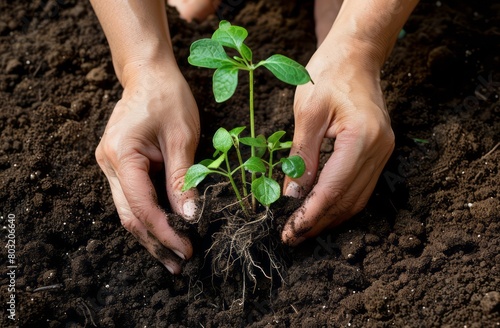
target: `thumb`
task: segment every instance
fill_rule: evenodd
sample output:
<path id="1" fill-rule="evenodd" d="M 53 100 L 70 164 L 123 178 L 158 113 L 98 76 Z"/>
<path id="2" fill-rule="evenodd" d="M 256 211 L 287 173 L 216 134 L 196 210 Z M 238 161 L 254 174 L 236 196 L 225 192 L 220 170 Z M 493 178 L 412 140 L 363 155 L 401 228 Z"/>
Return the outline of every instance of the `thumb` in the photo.
<path id="1" fill-rule="evenodd" d="M 163 151 L 166 171 L 166 180 L 167 194 L 173 211 L 183 216 L 185 219 L 190 221 L 196 219 L 198 212 L 197 199 L 198 195 L 196 189 L 193 188 L 187 191 L 183 192 L 181 190 L 184 184 L 184 179 L 187 171 L 193 164 L 195 151 L 197 144 L 197 139 L 191 138 L 180 135 L 182 142 L 175 142 L 175 146 L 167 146 L 165 151 Z"/>
<path id="2" fill-rule="evenodd" d="M 299 155 L 305 161 L 305 172 L 300 178 L 292 179 L 286 175 L 284 182 L 284 195 L 296 198 L 302 198 L 306 196 L 312 188 L 318 171 L 320 147 L 325 133 L 323 125 L 324 120 L 318 119 L 311 119 L 316 116 L 309 112 L 307 116 L 300 113 L 296 114 L 295 130 L 290 155 Z"/>

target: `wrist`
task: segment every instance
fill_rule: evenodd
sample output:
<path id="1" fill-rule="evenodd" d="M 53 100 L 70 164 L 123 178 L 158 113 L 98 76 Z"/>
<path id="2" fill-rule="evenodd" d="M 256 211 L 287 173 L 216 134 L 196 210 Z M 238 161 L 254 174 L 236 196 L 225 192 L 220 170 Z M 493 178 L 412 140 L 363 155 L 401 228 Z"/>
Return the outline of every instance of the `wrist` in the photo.
<path id="1" fill-rule="evenodd" d="M 156 57 L 139 57 L 131 59 L 122 65 L 119 72 L 116 72 L 122 86 L 125 90 L 134 88 L 138 86 L 145 87 L 148 89 L 153 89 L 159 87 L 161 87 L 169 81 L 174 81 L 180 78 L 183 78 L 181 73 L 174 58 L 170 58 L 165 54 L 161 54 Z"/>
<path id="2" fill-rule="evenodd" d="M 339 45 L 345 47 L 345 51 L 353 55 L 358 59 L 369 63 L 380 69 L 391 52 L 398 35 L 408 17 L 418 2 L 418 0 L 351 0 L 344 2 L 333 25 L 330 30 L 325 40 L 332 51 L 336 51 L 336 49 Z"/>
<path id="3" fill-rule="evenodd" d="M 381 68 L 384 62 L 384 58 L 381 54 L 381 49 L 375 44 L 353 37 L 342 35 L 339 36 L 330 34 L 316 51 L 308 66 L 312 64 L 321 70 L 329 70 L 333 67 L 337 71 L 355 70 L 373 76 L 379 76 Z"/>
<path id="4" fill-rule="evenodd" d="M 169 45 L 147 45 L 140 50 L 142 51 L 131 54 L 122 54 L 119 56 L 113 56 L 113 64 L 116 75 L 121 84 L 124 88 L 130 83 L 139 79 L 145 75 L 153 75 L 164 74 L 169 71 L 178 70 L 178 67 L 172 50 Z"/>

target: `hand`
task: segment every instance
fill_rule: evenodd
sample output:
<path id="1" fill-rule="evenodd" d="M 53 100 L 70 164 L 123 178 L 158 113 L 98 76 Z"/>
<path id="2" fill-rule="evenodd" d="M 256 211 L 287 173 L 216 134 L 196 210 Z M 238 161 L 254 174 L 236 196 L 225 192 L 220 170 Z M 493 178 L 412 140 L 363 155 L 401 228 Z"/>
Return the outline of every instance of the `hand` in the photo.
<path id="1" fill-rule="evenodd" d="M 372 65 L 363 52 L 349 44 L 338 43 L 335 52 L 321 46 L 311 59 L 307 67 L 315 84 L 310 83 L 297 87 L 294 104 L 295 130 L 291 153 L 302 156 L 306 164 L 306 172 L 301 178 L 294 180 L 287 178 L 284 185 L 284 194 L 300 198 L 307 196 L 303 204 L 289 219 L 282 234 L 282 238 L 285 243 L 295 245 L 307 238 L 315 236 L 326 228 L 331 228 L 341 223 L 361 210 L 366 204 L 375 186 L 379 176 L 394 147 L 394 136 L 380 87 L 377 65 Z M 317 184 L 313 187 L 318 171 L 320 147 L 324 137 L 335 139 L 334 150 L 321 172 Z"/>
<path id="2" fill-rule="evenodd" d="M 158 206 L 157 195 L 150 177 L 151 173 L 158 172 L 164 165 L 166 174 L 166 185 L 168 197 L 173 211 L 189 219 L 194 217 L 196 210 L 194 191 L 181 192 L 185 173 L 192 164 L 199 136 L 199 118 L 196 103 L 186 82 L 176 66 L 162 74 L 163 68 L 150 68 L 146 65 L 136 64 L 141 69 L 126 80 L 122 99 L 117 103 L 96 151 L 96 159 L 109 181 L 114 201 L 123 226 L 137 238 L 144 247 L 173 273 L 179 273 L 181 260 L 190 258 L 192 254 L 192 247 L 188 238 L 179 235 L 171 228 L 167 214 Z"/>

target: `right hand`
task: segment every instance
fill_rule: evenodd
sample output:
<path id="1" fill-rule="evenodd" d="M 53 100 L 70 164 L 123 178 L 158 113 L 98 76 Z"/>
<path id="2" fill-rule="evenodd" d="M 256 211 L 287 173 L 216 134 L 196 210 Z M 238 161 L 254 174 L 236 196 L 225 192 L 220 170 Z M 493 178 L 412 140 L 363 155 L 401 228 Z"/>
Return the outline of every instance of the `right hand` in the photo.
<path id="1" fill-rule="evenodd" d="M 394 135 L 380 85 L 379 69 L 371 54 L 370 47 L 361 47 L 360 43 L 353 40 L 340 38 L 332 42 L 336 47 L 335 52 L 325 43 L 319 48 L 309 62 L 307 68 L 316 84 L 308 83 L 297 87 L 294 104 L 295 128 L 291 154 L 303 156 L 308 172 L 298 179 L 285 178 L 285 194 L 300 198 L 306 197 L 302 206 L 292 214 L 283 231 L 282 238 L 285 243 L 296 245 L 307 238 L 314 237 L 324 230 L 338 225 L 360 211 L 366 204 L 374 189 L 380 175 L 394 148 Z M 315 184 L 319 166 L 320 147 L 324 138 L 335 140 L 333 152 L 324 165 Z"/>
<path id="2" fill-rule="evenodd" d="M 193 219 L 197 211 L 195 200 L 196 194 L 194 190 L 181 192 L 186 171 L 193 163 L 200 132 L 198 110 L 193 96 L 187 83 L 177 67 L 168 70 L 151 67 L 144 65 L 134 65 L 141 68 L 133 73 L 126 80 L 122 99 L 116 104 L 96 151 L 96 159 L 109 181 L 113 197 L 122 225 L 138 239 L 140 243 L 172 273 L 180 273 L 182 260 L 192 257 L 192 246 L 188 238 L 177 234 L 169 224 L 170 217 L 158 206 L 157 194 L 149 175 L 165 167 L 167 195 L 173 211 L 188 219 Z"/>

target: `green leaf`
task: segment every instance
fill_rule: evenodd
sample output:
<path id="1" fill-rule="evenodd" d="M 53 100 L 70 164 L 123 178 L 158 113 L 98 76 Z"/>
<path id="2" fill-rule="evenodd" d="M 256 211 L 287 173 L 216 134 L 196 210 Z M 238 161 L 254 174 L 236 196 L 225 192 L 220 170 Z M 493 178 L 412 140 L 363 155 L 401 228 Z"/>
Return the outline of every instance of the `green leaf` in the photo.
<path id="1" fill-rule="evenodd" d="M 255 147 L 255 156 L 261 158 L 266 153 L 267 147 L 268 146 L 258 146 L 260 147 Z M 266 138 L 262 135 L 258 135 L 256 138 L 260 140 L 260 142 L 264 145 L 266 145 Z"/>
<path id="2" fill-rule="evenodd" d="M 251 187 L 252 192 L 258 201 L 265 206 L 268 206 L 279 199 L 281 191 L 280 186 L 277 182 L 272 179 L 268 178 L 264 176 L 261 176 L 253 181 Z"/>
<path id="3" fill-rule="evenodd" d="M 238 127 L 231 129 L 229 132 L 232 137 L 237 138 L 239 137 L 239 134 L 247 127 Z"/>
<path id="4" fill-rule="evenodd" d="M 251 50 L 247 45 L 243 44 L 242 44 L 240 49 L 239 50 L 240 54 L 249 62 L 251 62 L 253 57 L 252 51 Z"/>
<path id="5" fill-rule="evenodd" d="M 286 141 L 288 142 L 283 142 L 279 144 L 279 148 L 282 149 L 290 149 L 292 146 L 292 141 Z"/>
<path id="6" fill-rule="evenodd" d="M 232 25 L 228 22 L 223 20 L 219 23 L 219 27 L 213 34 L 211 39 L 218 42 L 223 46 L 235 49 L 248 61 L 252 61 L 252 53 L 250 49 L 243 43 L 248 35 L 248 33 L 246 29 L 242 27 Z"/>
<path id="7" fill-rule="evenodd" d="M 215 161 L 211 159 L 205 159 L 201 161 L 198 163 L 207 167 Z"/>
<path id="8" fill-rule="evenodd" d="M 258 147 L 262 147 L 267 148 L 266 140 L 262 138 L 261 138 L 244 137 L 239 139 L 242 144 L 250 146 Z"/>
<path id="9" fill-rule="evenodd" d="M 218 169 L 226 157 L 226 156 L 225 152 L 224 154 L 220 155 L 217 159 L 213 161 L 208 165 L 207 164 L 207 168 L 212 169 Z"/>
<path id="10" fill-rule="evenodd" d="M 253 173 L 265 173 L 266 171 L 266 167 L 263 161 L 258 157 L 253 156 L 255 157 L 250 157 L 243 165 L 244 168 L 249 171 Z"/>
<path id="11" fill-rule="evenodd" d="M 246 29 L 242 27 L 231 25 L 228 21 L 222 20 L 219 24 L 219 28 L 214 32 L 212 36 L 212 40 L 219 42 L 223 46 L 229 47 L 238 50 L 248 35 L 248 33 Z"/>
<path id="12" fill-rule="evenodd" d="M 214 40 L 210 39 L 202 39 L 196 41 L 191 45 L 190 50 L 190 56 L 188 57 L 188 61 L 191 65 L 208 68 L 219 68 L 223 66 L 235 66 L 236 64 L 226 53 L 224 49 L 220 43 Z"/>
<path id="13" fill-rule="evenodd" d="M 191 166 L 186 173 L 184 180 L 184 184 L 181 191 L 185 191 L 197 186 L 200 182 L 204 180 L 205 177 L 212 172 L 212 171 L 203 165 L 201 164 L 196 164 L 192 166 Z"/>
<path id="14" fill-rule="evenodd" d="M 279 140 L 287 133 L 284 131 L 277 131 L 270 136 L 268 137 L 267 142 L 269 146 L 270 149 L 274 149 L 277 147 L 275 146 L 279 144 Z"/>
<path id="15" fill-rule="evenodd" d="M 303 66 L 297 62 L 283 55 L 276 54 L 263 61 L 256 66 L 264 66 L 274 74 L 277 78 L 286 83 L 294 85 L 299 85 L 304 84 L 311 81 L 309 74 Z"/>
<path id="16" fill-rule="evenodd" d="M 232 138 L 230 134 L 226 129 L 222 127 L 218 129 L 214 135 L 213 140 L 213 144 L 214 148 L 223 153 L 227 153 L 229 150 L 233 145 Z"/>
<path id="17" fill-rule="evenodd" d="M 413 141 L 416 143 L 426 144 L 430 142 L 427 139 L 413 138 Z"/>
<path id="18" fill-rule="evenodd" d="M 287 158 L 283 158 L 279 161 L 282 163 L 282 171 L 288 176 L 292 178 L 298 178 L 302 176 L 304 174 L 305 170 L 305 163 L 303 159 L 299 156 L 298 155 L 294 155 Z"/>
<path id="19" fill-rule="evenodd" d="M 213 91 L 215 98 L 216 102 L 220 103 L 225 101 L 229 99 L 234 93 L 236 89 L 238 82 L 238 69 L 233 66 L 224 66 L 219 68 L 214 72 L 213 79 Z"/>

